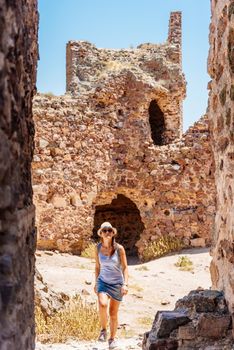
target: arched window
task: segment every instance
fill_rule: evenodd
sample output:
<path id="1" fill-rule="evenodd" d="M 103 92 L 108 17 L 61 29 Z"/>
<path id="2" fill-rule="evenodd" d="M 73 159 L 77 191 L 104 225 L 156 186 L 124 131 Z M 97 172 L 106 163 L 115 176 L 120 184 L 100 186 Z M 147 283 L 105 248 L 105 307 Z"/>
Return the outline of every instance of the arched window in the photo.
<path id="1" fill-rule="evenodd" d="M 149 107 L 149 121 L 151 129 L 151 136 L 155 145 L 162 145 L 166 144 L 165 135 L 165 130 L 166 130 L 165 126 L 165 122 L 164 115 L 157 103 L 156 100 L 152 100 Z"/>
<path id="2" fill-rule="evenodd" d="M 137 255 L 137 247 L 135 246 L 136 242 L 140 239 L 141 234 L 144 229 L 144 225 L 141 219 L 140 213 L 135 203 L 128 198 L 121 194 L 117 194 L 117 198 L 113 199 L 111 203 L 106 205 L 96 206 L 94 221 L 93 238 L 98 240 L 97 231 L 101 224 L 106 221 L 110 222 L 113 226 L 117 228 L 118 233 L 116 239 L 118 243 L 122 244 L 125 248 L 127 255 Z"/>

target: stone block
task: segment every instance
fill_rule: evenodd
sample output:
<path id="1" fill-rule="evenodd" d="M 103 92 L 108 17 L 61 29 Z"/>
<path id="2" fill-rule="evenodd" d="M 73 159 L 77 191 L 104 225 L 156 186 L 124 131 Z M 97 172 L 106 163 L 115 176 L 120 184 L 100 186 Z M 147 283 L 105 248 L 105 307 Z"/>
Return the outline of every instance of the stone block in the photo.
<path id="1" fill-rule="evenodd" d="M 0 256 L 0 274 L 5 275 L 9 275 L 13 272 L 12 265 L 13 267 L 12 257 L 10 255 L 4 254 L 6 255 Z"/>
<path id="2" fill-rule="evenodd" d="M 151 333 L 155 334 L 157 338 L 161 338 L 168 337 L 172 331 L 176 329 L 180 326 L 184 325 L 190 322 L 190 320 L 188 316 L 181 312 L 169 311 L 158 311 L 155 317 L 155 319 L 153 324 Z"/>
<path id="3" fill-rule="evenodd" d="M 177 350 L 178 348 L 178 341 L 175 339 L 157 339 L 155 343 L 151 343 L 149 347 L 145 349 L 154 350 Z"/>
<path id="4" fill-rule="evenodd" d="M 206 338 L 212 338 L 217 339 L 221 338 L 225 336 L 231 324 L 231 316 L 229 315 L 224 315 L 206 314 L 202 314 L 200 317 L 198 322 L 197 329 L 199 336 Z"/>
<path id="5" fill-rule="evenodd" d="M 195 338 L 196 336 L 196 330 L 192 323 L 190 323 L 184 326 L 180 326 L 178 330 L 178 339 L 187 340 L 191 340 Z"/>
<path id="6" fill-rule="evenodd" d="M 39 141 L 39 147 L 42 148 L 42 149 L 47 147 L 49 143 L 48 141 L 42 138 L 40 138 Z"/>
<path id="7" fill-rule="evenodd" d="M 144 335 L 143 339 L 142 348 L 144 350 L 177 350 L 178 348 L 178 343 L 176 339 L 160 339 L 149 337 L 150 333 L 151 332 L 146 332 Z"/>
<path id="8" fill-rule="evenodd" d="M 219 271 L 217 266 L 215 262 L 212 259 L 210 266 L 210 270 L 211 278 L 213 285 L 217 285 L 219 278 Z"/>
<path id="9" fill-rule="evenodd" d="M 58 195 L 54 195 L 51 200 L 51 202 L 55 208 L 65 208 L 67 205 L 66 198 L 63 197 Z"/>
<path id="10" fill-rule="evenodd" d="M 191 239 L 190 242 L 191 246 L 194 247 L 204 247 L 206 246 L 205 239 L 203 238 L 193 238 L 195 239 Z"/>
<path id="11" fill-rule="evenodd" d="M 9 304 L 15 302 L 15 300 L 12 300 L 14 296 L 14 290 L 15 286 L 14 284 L 10 282 L 4 283 L 2 282 L 0 285 L 0 296 L 2 303 L 3 307 L 2 305 L 3 310 L 5 310 L 6 311 Z"/>
<path id="12" fill-rule="evenodd" d="M 82 201 L 80 197 L 80 195 L 76 194 L 72 195 L 70 198 L 70 202 L 73 206 L 77 207 L 82 205 Z"/>
<path id="13" fill-rule="evenodd" d="M 3 186 L 3 188 L 0 188 L 0 209 L 3 209 L 9 207 L 11 203 L 12 198 L 11 189 L 9 186 Z"/>

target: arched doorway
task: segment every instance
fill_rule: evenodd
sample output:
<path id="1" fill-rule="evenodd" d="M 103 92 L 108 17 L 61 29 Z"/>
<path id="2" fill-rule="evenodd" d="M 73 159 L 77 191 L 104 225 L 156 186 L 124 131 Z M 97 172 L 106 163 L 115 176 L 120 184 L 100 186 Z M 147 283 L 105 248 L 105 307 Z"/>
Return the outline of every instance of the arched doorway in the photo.
<path id="1" fill-rule="evenodd" d="M 166 144 L 165 133 L 166 128 L 165 125 L 165 120 L 164 115 L 157 103 L 156 100 L 152 100 L 149 107 L 149 121 L 151 129 L 151 136 L 153 141 L 155 145 L 162 145 Z"/>
<path id="2" fill-rule="evenodd" d="M 117 241 L 125 247 L 127 255 L 137 255 L 137 249 L 135 245 L 139 239 L 142 232 L 144 228 L 144 225 L 141 219 L 139 211 L 135 203 L 125 196 L 121 194 L 117 194 L 117 198 L 113 199 L 111 203 L 106 205 L 96 206 L 94 220 L 93 239 L 98 240 L 97 231 L 101 224 L 105 221 L 109 221 L 118 230 Z"/>

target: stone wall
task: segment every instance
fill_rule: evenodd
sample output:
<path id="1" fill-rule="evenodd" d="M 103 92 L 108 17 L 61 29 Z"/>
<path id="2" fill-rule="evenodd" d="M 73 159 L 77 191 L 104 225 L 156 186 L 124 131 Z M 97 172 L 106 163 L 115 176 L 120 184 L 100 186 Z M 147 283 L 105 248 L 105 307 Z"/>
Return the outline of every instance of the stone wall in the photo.
<path id="1" fill-rule="evenodd" d="M 34 223 L 34 207 L 32 203 L 31 164 L 33 146 L 34 126 L 32 120 L 32 97 L 34 92 L 37 60 L 37 29 L 38 17 L 36 0 L 24 0 L 10 1 L 2 0 L 1 4 L 0 17 L 1 28 L 0 33 L 0 159 L 0 348 L 6 350 L 25 350 L 34 348 L 34 300 L 33 285 L 35 236 Z"/>
<path id="2" fill-rule="evenodd" d="M 217 191 L 217 210 L 215 226 L 215 231 L 213 255 L 213 260 L 211 266 L 211 275 L 214 287 L 224 291 L 229 305 L 230 312 L 234 315 L 234 197 L 234 109 L 234 5 L 234 1 L 224 0 L 212 0 L 212 21 L 210 29 L 209 73 L 212 79 L 210 84 L 209 115 L 212 131 L 213 145 L 216 167 L 215 175 Z"/>
<path id="3" fill-rule="evenodd" d="M 169 235 L 173 237 L 182 237 L 186 245 L 203 246 L 210 243 L 215 206 L 213 167 L 207 118 L 203 118 L 182 136 L 182 103 L 185 96 L 186 85 L 181 65 L 181 12 L 171 13 L 168 40 L 162 44 L 143 44 L 134 49 L 117 50 L 99 49 L 87 42 L 69 42 L 67 46 L 67 95 L 59 97 L 38 95 L 34 101 L 34 116 L 36 127 L 36 147 L 33 165 L 34 191 L 37 210 L 37 225 L 39 234 L 38 247 L 80 253 L 87 243 L 89 238 L 96 238 L 96 230 L 102 221 L 109 220 L 117 227 L 119 233 L 118 240 L 125 245 L 128 252 L 138 252 L 140 256 L 148 242 L 156 240 L 162 235 Z"/>
<path id="4" fill-rule="evenodd" d="M 133 251 L 136 244 L 140 255 L 149 241 L 153 241 L 162 235 L 166 235 L 183 237 L 186 244 L 195 246 L 208 244 L 212 233 L 215 204 L 213 166 L 207 117 L 204 117 L 186 132 L 181 139 L 168 145 L 158 146 L 153 144 L 150 133 L 148 109 L 153 93 L 140 82 L 119 76 L 113 80 L 114 90 L 103 87 L 99 94 L 90 98 L 89 94 L 76 98 L 68 96 L 56 97 L 37 95 L 34 100 L 34 118 L 36 127 L 35 152 L 33 165 L 34 195 L 37 211 L 38 247 L 80 253 L 101 221 L 109 218 L 119 231 L 119 239 L 129 251 Z M 101 96 L 111 98 L 111 104 L 98 105 Z M 123 89 L 128 92 L 127 96 L 122 96 Z"/>

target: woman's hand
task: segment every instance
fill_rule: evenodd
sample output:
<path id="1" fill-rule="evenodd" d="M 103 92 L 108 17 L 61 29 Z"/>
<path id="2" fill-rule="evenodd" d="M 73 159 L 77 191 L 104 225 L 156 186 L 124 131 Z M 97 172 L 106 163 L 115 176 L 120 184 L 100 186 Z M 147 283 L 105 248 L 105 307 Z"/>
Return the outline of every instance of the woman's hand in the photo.
<path id="1" fill-rule="evenodd" d="M 95 283 L 94 287 L 94 291 L 97 295 L 97 283 Z"/>
<path id="2" fill-rule="evenodd" d="M 121 288 L 121 293 L 122 295 L 126 295 L 128 292 L 128 287 L 125 285 L 124 284 Z"/>

